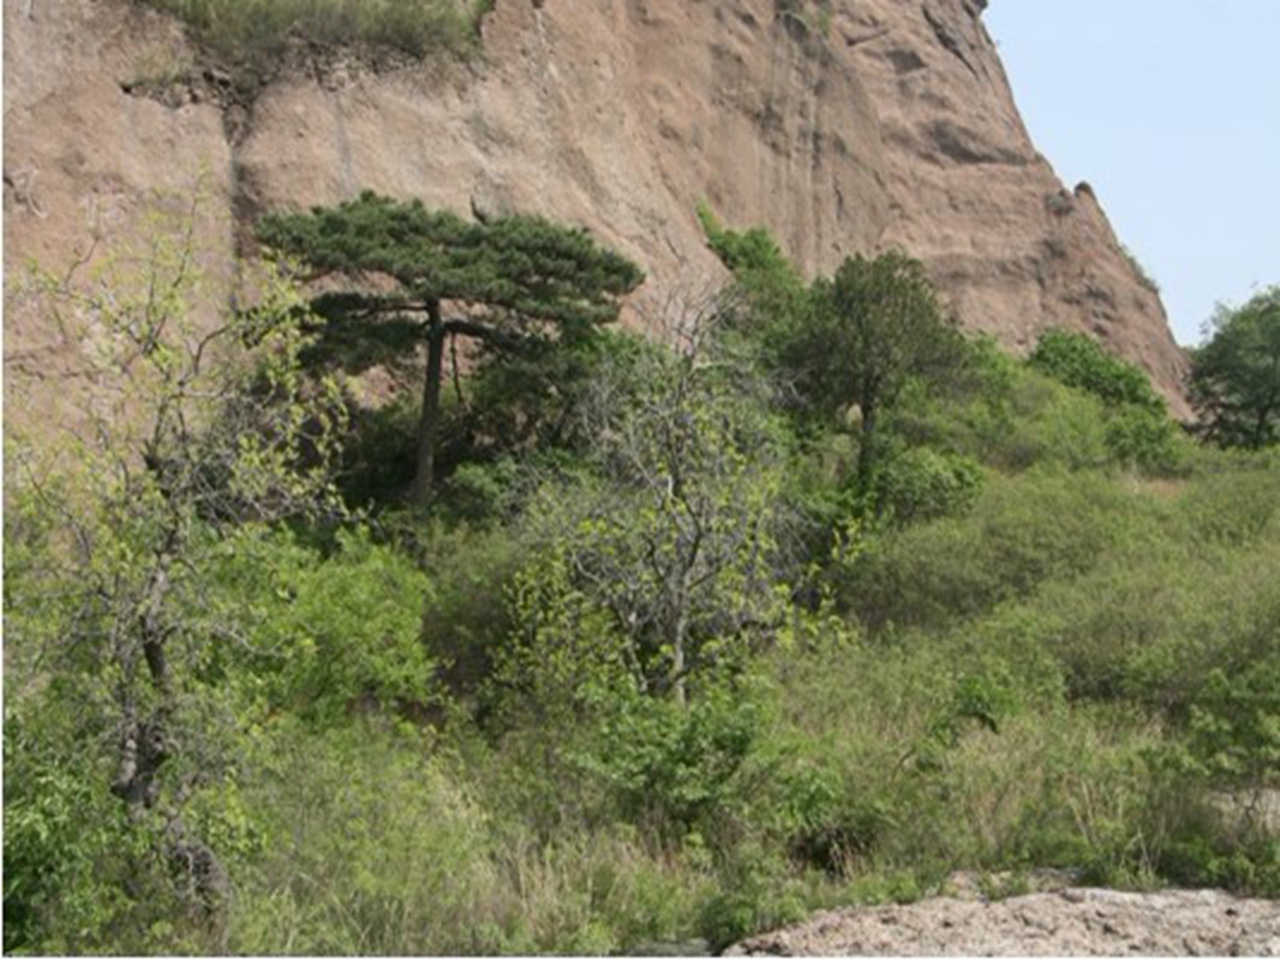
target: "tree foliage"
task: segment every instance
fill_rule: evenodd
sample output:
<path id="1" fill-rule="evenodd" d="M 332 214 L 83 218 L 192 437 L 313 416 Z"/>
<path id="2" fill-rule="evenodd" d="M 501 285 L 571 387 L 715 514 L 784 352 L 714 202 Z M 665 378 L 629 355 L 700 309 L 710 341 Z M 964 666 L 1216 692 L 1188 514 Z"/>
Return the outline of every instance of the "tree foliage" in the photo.
<path id="1" fill-rule="evenodd" d="M 1193 353 L 1190 383 L 1193 403 L 1201 417 L 1204 434 L 1219 445 L 1258 449 L 1280 441 L 1280 287 L 1271 287 L 1237 309 L 1221 308 L 1208 325 L 1209 341 Z"/>
<path id="2" fill-rule="evenodd" d="M 402 202 L 366 193 L 356 200 L 304 214 L 278 214 L 263 219 L 258 232 L 264 244 L 303 261 L 315 279 L 327 278 L 341 288 L 318 295 L 312 306 L 329 321 L 316 357 L 356 370 L 384 362 L 406 363 L 422 343 L 427 349 L 414 493 L 416 502 L 426 503 L 433 486 L 446 346 L 458 337 L 478 341 L 487 351 L 505 356 L 525 355 L 555 338 L 568 345 L 592 336 L 597 326 L 617 318 L 620 298 L 641 283 L 643 273 L 627 259 L 599 247 L 585 232 L 562 227 L 538 217 L 515 216 L 487 222 L 468 222 L 447 211 L 429 211 L 418 201 Z"/>
<path id="3" fill-rule="evenodd" d="M 217 601 L 206 568 L 233 533 L 289 517 L 314 515 L 333 507 L 329 468 L 342 418 L 333 385 L 304 383 L 299 369 L 301 301 L 270 267 L 259 270 L 250 308 L 202 325 L 194 310 L 211 292 L 197 238 L 205 226 L 197 203 L 180 215 L 159 214 L 148 224 L 153 236 L 142 249 L 116 249 L 63 275 L 37 274 L 25 290 L 45 317 L 91 349 L 87 355 L 93 389 L 81 430 L 52 430 L 39 444 L 18 440 L 9 538 L 28 559 L 6 585 L 8 641 L 56 673 L 62 693 L 79 703 L 78 730 L 102 751 L 94 760 L 133 825 L 208 905 L 220 903 L 228 893 L 225 869 L 209 846 L 191 830 L 185 811 L 188 800 L 225 768 L 225 736 L 231 726 L 218 680 L 233 649 L 253 647 L 240 612 Z M 46 462 L 58 455 L 64 458 L 57 473 Z"/>
<path id="4" fill-rule="evenodd" d="M 846 263 L 836 277 L 806 285 L 764 232 L 707 231 L 740 280 L 728 298 L 673 298 L 643 338 L 596 330 L 617 300 L 583 301 L 549 319 L 480 301 L 440 299 L 439 320 L 485 328 L 457 406 L 479 436 L 441 446 L 459 460 L 430 514 L 386 512 L 368 524 L 343 512 L 329 478 L 346 407 L 335 383 L 301 376 L 304 357 L 346 365 L 415 361 L 445 282 L 478 294 L 515 274 L 474 224 L 369 199 L 370 230 L 315 214 L 295 220 L 317 250 L 326 250 L 332 332 L 272 270 L 237 289 L 252 308 L 218 318 L 219 286 L 201 283 L 192 231 L 156 228 L 146 247 L 10 289 L 84 345 L 86 406 L 75 437 L 10 437 L 5 517 L 4 922 L 6 953 L 650 953 L 675 941 L 695 954 L 836 903 L 928 896 L 956 869 L 1004 873 L 1053 864 L 1119 885 L 1157 879 L 1274 896 L 1280 888 L 1280 848 L 1262 802 L 1277 787 L 1280 521 L 1275 454 L 1178 446 L 1178 475 L 1156 480 L 1121 469 L 1159 449 L 1171 421 L 1092 342 L 1028 364 L 981 340 L 958 348 L 917 266 L 901 258 Z M 412 468 L 413 405 L 402 398 L 360 440 L 364 462 Z M 855 467 L 867 448 L 875 459 L 866 484 Z"/>
<path id="5" fill-rule="evenodd" d="M 1109 450 L 1119 461 L 1154 473 L 1169 472 L 1177 465 L 1178 453 L 1175 443 L 1177 431 L 1164 401 L 1154 390 L 1148 375 L 1142 369 L 1111 354 L 1096 340 L 1084 334 L 1055 329 L 1042 334 L 1029 360 L 1031 366 L 1063 384 L 1094 396 L 1105 405 L 1106 441 Z"/>
<path id="6" fill-rule="evenodd" d="M 714 308 L 684 307 L 672 331 L 680 348 L 674 353 L 651 351 L 622 369 L 603 371 L 580 411 L 595 442 L 587 457 L 593 472 L 566 491 L 551 487 L 531 509 L 529 519 L 539 555 L 561 572 L 573 604 L 602 621 L 593 632 L 615 638 L 618 659 L 641 692 L 685 702 L 689 678 L 741 663 L 742 655 L 779 627 L 781 608 L 778 489 L 779 450 L 751 368 L 713 343 Z M 548 638 L 533 638 L 536 648 Z"/>
<path id="7" fill-rule="evenodd" d="M 912 378 L 937 379 L 959 366 L 963 358 L 963 342 L 953 323 L 948 320 L 920 262 L 893 252 L 870 260 L 860 256 L 846 260 L 832 278 L 814 284 L 811 309 L 786 348 L 787 361 L 811 407 L 832 416 L 853 410 L 860 419 L 859 481 L 868 490 L 877 461 L 880 413 L 894 404 Z"/>

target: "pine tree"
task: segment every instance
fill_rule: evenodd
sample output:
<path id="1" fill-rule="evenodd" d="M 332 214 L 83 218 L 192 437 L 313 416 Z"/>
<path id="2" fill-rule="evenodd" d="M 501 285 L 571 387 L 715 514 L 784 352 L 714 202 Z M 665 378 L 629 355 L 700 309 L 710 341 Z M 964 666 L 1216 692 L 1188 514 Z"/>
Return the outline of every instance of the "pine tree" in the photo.
<path id="1" fill-rule="evenodd" d="M 644 273 L 627 259 L 596 244 L 584 231 L 563 227 L 540 217 L 514 216 L 486 222 L 469 222 L 447 211 L 429 211 L 418 201 L 400 202 L 367 192 L 354 201 L 301 214 L 267 216 L 260 224 L 259 237 L 265 244 L 300 260 L 319 277 L 340 281 L 341 289 L 318 296 L 312 306 L 331 323 L 326 336 L 331 358 L 366 367 L 426 345 L 427 351 L 413 496 L 418 504 L 428 503 L 434 482 L 436 444 L 441 417 L 440 396 L 446 345 L 455 337 L 471 338 L 497 354 L 513 354 L 555 338 L 565 343 L 591 336 L 599 326 L 617 318 L 621 298 L 641 283 Z"/>

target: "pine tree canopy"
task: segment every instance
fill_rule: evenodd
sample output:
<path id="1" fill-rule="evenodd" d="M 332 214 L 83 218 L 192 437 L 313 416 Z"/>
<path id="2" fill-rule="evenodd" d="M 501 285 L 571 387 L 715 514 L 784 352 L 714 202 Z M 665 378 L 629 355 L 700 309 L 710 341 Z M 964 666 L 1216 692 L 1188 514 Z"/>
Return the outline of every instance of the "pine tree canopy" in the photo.
<path id="1" fill-rule="evenodd" d="M 469 222 L 450 212 L 427 210 L 419 200 L 399 201 L 365 192 L 358 199 L 308 213 L 268 215 L 258 226 L 262 243 L 298 260 L 312 271 L 312 278 L 338 281 L 313 301 L 312 308 L 329 322 L 307 360 L 356 372 L 378 365 L 401 365 L 416 360 L 420 343 L 428 345 L 414 497 L 425 505 L 434 481 L 434 454 L 440 418 L 440 389 L 445 341 L 459 336 L 479 341 L 497 355 L 515 353 L 532 346 L 582 339 L 619 315 L 620 299 L 643 281 L 643 271 L 627 259 L 598 245 L 585 231 L 561 226 L 539 217 L 513 216 L 488 222 Z"/>
<path id="2" fill-rule="evenodd" d="M 618 298 L 634 289 L 644 278 L 640 269 L 624 257 L 601 247 L 584 231 L 560 226 L 538 216 L 513 216 L 486 223 L 470 223 L 448 211 L 429 211 L 418 201 L 398 201 L 365 192 L 356 200 L 306 213 L 268 216 L 260 224 L 259 237 L 269 246 L 300 260 L 319 275 L 338 275 L 366 288 L 356 296 L 342 301 L 329 300 L 327 312 L 414 310 L 432 301 L 455 301 L 508 312 L 523 321 L 543 321 L 570 327 L 611 321 L 618 315 Z M 400 288 L 392 293 L 367 288 L 378 276 L 393 279 Z"/>

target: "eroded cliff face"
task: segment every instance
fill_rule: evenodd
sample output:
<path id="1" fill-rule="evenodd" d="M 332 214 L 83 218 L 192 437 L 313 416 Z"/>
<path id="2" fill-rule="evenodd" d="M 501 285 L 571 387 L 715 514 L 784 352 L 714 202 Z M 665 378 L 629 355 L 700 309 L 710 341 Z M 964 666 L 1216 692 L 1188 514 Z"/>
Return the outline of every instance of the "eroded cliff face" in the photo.
<path id="1" fill-rule="evenodd" d="M 732 226 L 767 224 L 807 272 L 829 271 L 848 254 L 898 247 L 923 259 L 965 325 L 994 334 L 1013 349 L 1028 349 L 1041 329 L 1054 325 L 1092 331 L 1120 354 L 1147 368 L 1178 414 L 1187 413 L 1180 389 L 1186 359 L 1170 334 L 1159 297 L 1134 273 L 1091 189 L 1066 190 L 1026 134 L 991 38 L 980 21 L 985 0 L 839 0 L 824 36 L 777 12 L 774 0 L 500 0 L 484 24 L 484 62 L 468 67 L 435 63 L 372 70 L 342 55 L 325 56 L 269 85 L 250 106 L 236 102 L 216 73 L 205 72 L 175 23 L 123 0 L 16 0 L 5 3 L 5 263 L 9 278 L 31 256 L 54 265 L 87 248 L 92 231 L 124 230 L 153 194 L 189 190 L 199 180 L 228 220 L 205 239 L 215 254 L 243 241 L 254 216 L 271 208 L 331 203 L 369 189 L 483 215 L 522 210 L 581 225 L 640 262 L 651 275 L 643 296 L 660 299 L 673 288 L 703 286 L 723 279 L 694 215 L 703 198 Z M 38 318 L 11 308 L 6 324 L 6 387 L 11 417 L 69 415 L 76 351 Z"/>

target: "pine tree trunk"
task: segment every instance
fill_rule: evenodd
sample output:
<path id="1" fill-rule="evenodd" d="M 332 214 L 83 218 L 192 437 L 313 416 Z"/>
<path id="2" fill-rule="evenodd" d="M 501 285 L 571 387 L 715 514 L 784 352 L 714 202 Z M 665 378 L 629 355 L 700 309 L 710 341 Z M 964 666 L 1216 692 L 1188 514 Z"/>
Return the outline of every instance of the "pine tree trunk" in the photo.
<path id="1" fill-rule="evenodd" d="M 446 335 L 438 300 L 427 305 L 430 319 L 427 333 L 428 353 L 418 440 L 417 467 L 412 492 L 414 504 L 425 507 L 430 501 L 434 484 L 435 454 L 441 415 L 440 403 Z"/>

